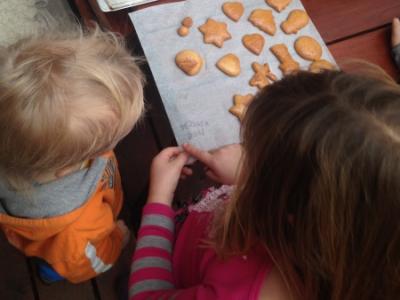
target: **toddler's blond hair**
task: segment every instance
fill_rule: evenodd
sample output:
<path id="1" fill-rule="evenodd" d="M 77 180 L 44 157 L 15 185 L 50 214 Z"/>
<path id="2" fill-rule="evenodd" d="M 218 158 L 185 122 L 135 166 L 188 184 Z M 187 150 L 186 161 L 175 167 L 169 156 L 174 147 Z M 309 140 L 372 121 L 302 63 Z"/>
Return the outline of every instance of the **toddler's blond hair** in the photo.
<path id="1" fill-rule="evenodd" d="M 134 58 L 129 54 L 120 38 L 111 33 L 105 33 L 97 28 L 89 32 L 77 31 L 73 33 L 53 33 L 24 39 L 2 50 L 0 60 L 0 174 L 15 188 L 30 182 L 37 176 L 45 173 L 59 170 L 97 156 L 113 148 L 131 130 L 142 114 L 144 106 L 143 95 L 143 76 Z"/>

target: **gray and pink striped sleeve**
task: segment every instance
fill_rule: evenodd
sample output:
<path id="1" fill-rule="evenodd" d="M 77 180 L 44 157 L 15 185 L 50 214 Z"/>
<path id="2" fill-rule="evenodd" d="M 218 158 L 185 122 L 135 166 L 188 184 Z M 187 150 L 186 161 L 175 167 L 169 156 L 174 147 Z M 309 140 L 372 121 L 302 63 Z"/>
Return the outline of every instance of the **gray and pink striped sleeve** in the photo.
<path id="1" fill-rule="evenodd" d="M 144 206 L 141 224 L 138 234 L 137 243 L 131 267 L 131 274 L 129 284 L 129 299 L 148 299 L 150 296 L 155 299 L 159 296 L 170 298 L 175 292 L 172 273 L 172 264 L 171 262 L 174 237 L 174 212 L 169 206 L 156 203 L 151 203 Z"/>

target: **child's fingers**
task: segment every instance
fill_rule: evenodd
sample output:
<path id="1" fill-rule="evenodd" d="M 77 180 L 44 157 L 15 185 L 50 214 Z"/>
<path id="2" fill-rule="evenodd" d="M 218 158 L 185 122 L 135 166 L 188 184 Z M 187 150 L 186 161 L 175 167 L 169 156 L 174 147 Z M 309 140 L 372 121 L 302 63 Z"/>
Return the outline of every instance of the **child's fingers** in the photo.
<path id="1" fill-rule="evenodd" d="M 182 149 L 179 147 L 170 147 L 163 149 L 159 154 L 160 157 L 167 158 L 171 158 L 177 155 L 182 152 Z"/>
<path id="2" fill-rule="evenodd" d="M 181 152 L 176 156 L 174 158 L 174 164 L 175 164 L 181 168 L 183 168 L 187 162 L 189 158 L 189 154 L 185 152 Z"/>
<path id="3" fill-rule="evenodd" d="M 216 177 L 215 173 L 210 170 L 207 170 L 205 174 L 211 179 L 214 181 L 219 182 L 219 180 L 217 176 Z"/>
<path id="4" fill-rule="evenodd" d="M 154 159 L 154 161 L 162 162 L 160 161 L 168 162 L 174 160 L 176 157 L 178 155 L 184 151 L 179 147 L 170 147 L 163 149 Z"/>
<path id="5" fill-rule="evenodd" d="M 192 145 L 188 144 L 184 144 L 182 147 L 186 152 L 198 160 L 206 165 L 208 165 L 208 167 L 211 163 L 212 165 L 213 157 L 209 152 L 201 150 L 197 148 Z"/>
<path id="6" fill-rule="evenodd" d="M 184 167 L 182 170 L 182 174 L 186 176 L 191 176 L 193 174 L 193 170 L 192 169 L 188 167 Z"/>

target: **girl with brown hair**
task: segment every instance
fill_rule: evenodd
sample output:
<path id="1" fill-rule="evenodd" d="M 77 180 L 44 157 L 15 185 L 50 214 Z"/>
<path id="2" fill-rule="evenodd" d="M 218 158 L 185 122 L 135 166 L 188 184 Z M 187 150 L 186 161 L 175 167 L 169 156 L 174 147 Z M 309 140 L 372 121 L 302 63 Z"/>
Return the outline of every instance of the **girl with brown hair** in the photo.
<path id="1" fill-rule="evenodd" d="M 330 71 L 319 74 L 299 73 L 285 78 L 260 92 L 248 109 L 242 128 L 242 145 L 232 145 L 210 153 L 185 144 L 183 152 L 177 148 L 169 148 L 156 157 L 152 167 L 150 191 L 133 261 L 130 293 L 132 298 L 171 296 L 182 299 L 400 299 L 400 88 L 386 77 L 349 74 L 337 71 Z M 171 204 L 175 187 L 181 173 L 191 174 L 184 165 L 190 155 L 205 163 L 210 177 L 224 184 L 237 184 L 229 201 L 225 201 L 226 185 L 223 192 L 212 191 L 213 197 L 205 197 L 206 204 L 192 206 L 185 222 L 174 237 Z M 161 252 L 165 254 L 156 264 L 147 259 Z M 198 234 L 199 229 L 206 233 Z"/>

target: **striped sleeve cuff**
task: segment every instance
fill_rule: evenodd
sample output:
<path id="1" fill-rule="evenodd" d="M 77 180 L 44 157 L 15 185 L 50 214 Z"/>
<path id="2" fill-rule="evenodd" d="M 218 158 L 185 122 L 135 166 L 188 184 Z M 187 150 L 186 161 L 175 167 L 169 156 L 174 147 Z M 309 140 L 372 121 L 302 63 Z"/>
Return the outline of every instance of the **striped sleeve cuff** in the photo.
<path id="1" fill-rule="evenodd" d="M 168 217 L 173 218 L 175 214 L 175 213 L 170 206 L 164 204 L 158 203 L 149 203 L 145 205 L 143 209 L 143 215 L 150 214 L 159 214 L 164 215 Z"/>
<path id="2" fill-rule="evenodd" d="M 171 257 L 174 237 L 174 212 L 169 206 L 158 203 L 150 203 L 145 206 L 143 210 L 143 214 L 135 251 L 131 268 L 131 272 L 129 292 L 130 299 L 139 299 L 146 294 L 153 291 L 166 290 L 174 288 L 173 282 Z"/>

